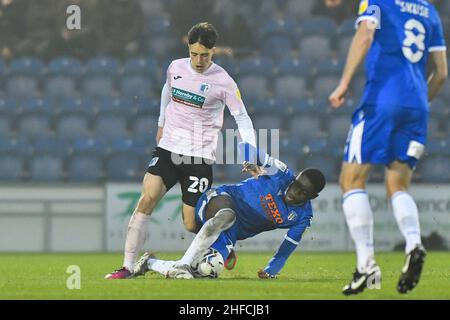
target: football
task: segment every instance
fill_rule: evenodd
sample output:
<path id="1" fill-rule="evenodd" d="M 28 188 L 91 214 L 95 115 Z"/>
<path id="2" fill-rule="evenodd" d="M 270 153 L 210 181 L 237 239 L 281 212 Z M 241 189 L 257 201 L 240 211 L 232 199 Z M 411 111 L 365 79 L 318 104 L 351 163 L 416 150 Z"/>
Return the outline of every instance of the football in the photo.
<path id="1" fill-rule="evenodd" d="M 214 249 L 210 248 L 203 256 L 198 265 L 196 269 L 199 275 L 203 277 L 216 278 L 220 275 L 224 268 L 224 262 L 222 257 L 220 253 Z"/>

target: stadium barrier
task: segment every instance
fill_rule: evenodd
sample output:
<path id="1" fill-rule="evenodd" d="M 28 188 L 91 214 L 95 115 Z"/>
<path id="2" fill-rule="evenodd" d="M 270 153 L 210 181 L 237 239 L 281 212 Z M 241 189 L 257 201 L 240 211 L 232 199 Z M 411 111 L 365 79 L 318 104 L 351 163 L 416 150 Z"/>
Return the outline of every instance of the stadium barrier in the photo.
<path id="1" fill-rule="evenodd" d="M 141 188 L 140 184 L 109 183 L 104 186 L 94 187 L 71 186 L 0 187 L 0 251 L 46 251 L 50 252 L 65 251 L 104 251 L 119 252 L 123 250 L 129 218 L 139 198 Z M 298 251 L 348 251 L 354 248 L 341 210 L 341 199 L 339 185 L 329 184 L 319 197 L 313 203 L 315 215 L 311 227 L 304 235 Z M 149 230 L 150 235 L 146 248 L 156 251 L 181 251 L 186 249 L 194 235 L 184 230 L 181 215 L 181 195 L 177 185 L 160 202 L 152 215 Z M 422 236 L 437 235 L 442 236 L 444 246 L 450 247 L 450 185 L 423 185 L 414 185 L 410 191 L 417 201 L 419 208 Z M 379 184 L 368 187 L 374 215 L 374 234 L 376 250 L 391 251 L 403 241 L 392 213 L 383 185 Z M 238 242 L 237 249 L 241 251 L 273 251 L 277 249 L 287 230 L 274 230 L 243 241 Z"/>

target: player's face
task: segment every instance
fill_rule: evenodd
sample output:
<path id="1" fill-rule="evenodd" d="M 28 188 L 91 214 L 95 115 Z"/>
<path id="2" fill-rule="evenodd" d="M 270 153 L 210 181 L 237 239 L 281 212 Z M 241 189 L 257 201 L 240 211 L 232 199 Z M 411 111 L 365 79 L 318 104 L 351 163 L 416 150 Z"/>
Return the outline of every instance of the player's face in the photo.
<path id="1" fill-rule="evenodd" d="M 285 196 L 285 200 L 286 204 L 291 205 L 300 205 L 316 197 L 312 187 L 308 182 L 303 180 L 299 181 L 300 180 L 294 180 L 291 184 L 286 191 Z"/>
<path id="2" fill-rule="evenodd" d="M 210 49 L 197 42 L 188 46 L 191 60 L 191 65 L 194 70 L 202 74 L 206 69 L 207 70 L 212 63 L 212 57 L 214 53 L 214 48 Z"/>

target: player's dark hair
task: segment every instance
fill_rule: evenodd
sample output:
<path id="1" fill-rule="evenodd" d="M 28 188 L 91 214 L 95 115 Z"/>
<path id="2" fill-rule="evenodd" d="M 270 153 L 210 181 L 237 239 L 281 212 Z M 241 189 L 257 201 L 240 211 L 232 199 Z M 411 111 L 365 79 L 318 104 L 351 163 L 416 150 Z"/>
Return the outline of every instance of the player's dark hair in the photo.
<path id="1" fill-rule="evenodd" d="M 195 25 L 189 30 L 188 35 L 188 43 L 191 45 L 198 42 L 199 43 L 207 48 L 212 49 L 215 45 L 218 37 L 218 33 L 214 26 L 207 22 L 203 22 Z"/>
<path id="2" fill-rule="evenodd" d="M 321 192 L 325 186 L 326 182 L 325 178 L 323 174 L 320 170 L 312 168 L 309 168 L 302 171 L 302 176 L 304 176 L 310 181 L 314 188 L 315 193 L 317 194 Z"/>

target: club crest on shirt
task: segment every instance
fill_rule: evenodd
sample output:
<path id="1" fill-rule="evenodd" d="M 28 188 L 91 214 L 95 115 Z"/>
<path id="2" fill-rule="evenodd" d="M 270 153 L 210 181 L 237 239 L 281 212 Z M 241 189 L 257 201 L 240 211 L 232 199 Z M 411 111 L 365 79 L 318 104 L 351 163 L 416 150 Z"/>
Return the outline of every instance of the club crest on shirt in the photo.
<path id="1" fill-rule="evenodd" d="M 297 213 L 296 212 L 292 210 L 289 214 L 288 216 L 288 220 L 290 221 L 294 220 L 297 216 Z"/>
<path id="2" fill-rule="evenodd" d="M 202 83 L 200 87 L 200 91 L 203 93 L 205 93 L 210 89 L 210 85 L 206 83 Z"/>

